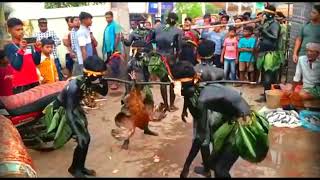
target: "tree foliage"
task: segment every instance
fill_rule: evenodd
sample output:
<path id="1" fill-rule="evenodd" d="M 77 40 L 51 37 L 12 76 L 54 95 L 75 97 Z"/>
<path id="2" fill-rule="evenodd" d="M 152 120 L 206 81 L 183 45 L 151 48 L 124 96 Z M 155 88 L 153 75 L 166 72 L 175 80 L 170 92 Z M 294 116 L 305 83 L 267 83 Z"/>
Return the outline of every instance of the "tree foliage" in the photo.
<path id="1" fill-rule="evenodd" d="M 187 14 L 188 17 L 195 18 L 201 16 L 202 16 L 202 8 L 201 3 L 194 3 L 178 2 L 175 6 L 175 10 L 179 18 L 179 22 L 180 20 L 181 22 L 182 14 Z"/>
<path id="2" fill-rule="evenodd" d="M 200 17 L 204 15 L 202 11 L 202 7 L 201 3 L 192 3 L 178 2 L 180 3 L 176 3 L 175 8 L 177 14 L 179 18 L 179 22 L 180 20 L 181 22 L 182 14 L 187 14 L 187 16 L 193 18 Z M 217 14 L 219 10 L 218 8 L 211 3 L 205 3 L 205 12 L 211 14 Z"/>
<path id="3" fill-rule="evenodd" d="M 218 8 L 211 3 L 206 3 L 205 6 L 205 12 L 211 14 L 218 14 L 219 12 L 219 8 Z"/>
<path id="4" fill-rule="evenodd" d="M 45 2 L 45 8 L 48 9 L 59 8 L 74 7 L 87 6 L 92 5 L 103 4 L 106 2 Z"/>

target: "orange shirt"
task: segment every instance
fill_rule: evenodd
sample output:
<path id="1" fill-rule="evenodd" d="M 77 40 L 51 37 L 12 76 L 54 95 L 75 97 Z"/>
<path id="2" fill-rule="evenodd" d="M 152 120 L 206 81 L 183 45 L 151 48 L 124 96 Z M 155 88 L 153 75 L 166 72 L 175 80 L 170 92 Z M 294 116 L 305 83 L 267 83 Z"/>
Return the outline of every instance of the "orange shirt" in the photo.
<path id="1" fill-rule="evenodd" d="M 55 82 L 59 80 L 57 70 L 54 61 L 54 57 L 52 56 L 48 57 L 43 54 L 41 54 L 41 63 L 36 67 L 38 68 L 43 79 L 41 82 L 41 84 L 51 83 Z"/>

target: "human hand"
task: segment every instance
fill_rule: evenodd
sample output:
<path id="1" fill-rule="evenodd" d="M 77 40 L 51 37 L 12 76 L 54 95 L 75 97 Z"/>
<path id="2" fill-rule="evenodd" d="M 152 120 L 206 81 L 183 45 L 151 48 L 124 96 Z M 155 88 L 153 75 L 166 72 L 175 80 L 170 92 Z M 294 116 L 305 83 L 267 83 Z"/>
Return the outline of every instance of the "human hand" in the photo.
<path id="1" fill-rule="evenodd" d="M 136 80 L 136 75 L 135 71 L 131 71 L 133 72 L 129 73 L 129 77 L 130 76 L 132 80 Z"/>
<path id="2" fill-rule="evenodd" d="M 70 51 L 70 57 L 72 58 L 76 58 L 76 54 L 72 51 L 71 53 Z"/>
<path id="3" fill-rule="evenodd" d="M 20 48 L 21 49 L 25 50 L 27 48 L 27 44 L 28 45 L 26 40 L 21 40 L 19 44 Z"/>
<path id="4" fill-rule="evenodd" d="M 35 45 L 34 43 L 35 48 L 36 48 L 40 49 L 42 44 L 41 43 L 40 41 L 36 41 Z"/>
<path id="5" fill-rule="evenodd" d="M 221 57 L 220 61 L 223 65 L 224 62 L 223 57 L 222 59 Z"/>
<path id="6" fill-rule="evenodd" d="M 293 62 L 296 63 L 298 62 L 298 56 L 299 55 L 295 54 L 293 56 Z"/>

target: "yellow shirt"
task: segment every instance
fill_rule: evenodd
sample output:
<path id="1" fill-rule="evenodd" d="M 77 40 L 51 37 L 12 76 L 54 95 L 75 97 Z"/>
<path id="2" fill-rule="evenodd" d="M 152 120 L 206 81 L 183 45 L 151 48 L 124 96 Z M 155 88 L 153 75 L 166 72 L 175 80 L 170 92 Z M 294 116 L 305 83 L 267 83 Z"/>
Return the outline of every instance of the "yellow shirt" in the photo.
<path id="1" fill-rule="evenodd" d="M 38 68 L 43 79 L 41 83 L 43 84 L 56 82 L 57 81 L 59 80 L 57 70 L 54 61 L 54 57 L 52 55 L 49 57 L 48 57 L 43 54 L 41 54 L 41 63 L 36 67 Z"/>

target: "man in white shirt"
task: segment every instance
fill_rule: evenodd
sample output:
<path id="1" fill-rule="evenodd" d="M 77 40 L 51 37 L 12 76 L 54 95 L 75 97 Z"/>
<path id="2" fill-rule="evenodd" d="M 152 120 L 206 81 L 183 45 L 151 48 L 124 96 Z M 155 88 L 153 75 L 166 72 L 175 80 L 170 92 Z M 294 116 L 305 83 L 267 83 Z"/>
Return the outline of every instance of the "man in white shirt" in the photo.
<path id="1" fill-rule="evenodd" d="M 89 27 L 92 25 L 92 15 L 86 12 L 81 12 L 79 16 L 79 17 L 81 24 L 79 29 L 77 32 L 77 37 L 81 52 L 81 56 L 78 57 L 78 62 L 79 64 L 83 64 L 83 62 L 87 57 L 92 56 L 93 56 L 93 50 L 90 31 Z"/>
<path id="2" fill-rule="evenodd" d="M 296 69 L 295 75 L 293 79 L 294 82 L 299 83 L 302 79 L 303 87 L 304 88 L 311 88 L 317 85 L 319 85 L 320 81 L 320 43 L 308 43 L 306 46 L 307 51 L 307 55 L 305 56 L 300 56 L 297 64 Z"/>

